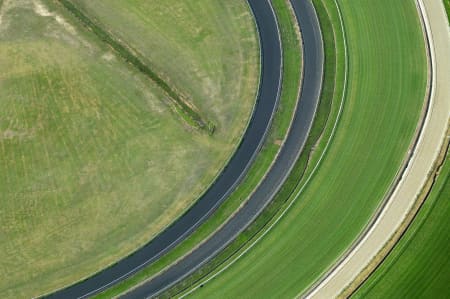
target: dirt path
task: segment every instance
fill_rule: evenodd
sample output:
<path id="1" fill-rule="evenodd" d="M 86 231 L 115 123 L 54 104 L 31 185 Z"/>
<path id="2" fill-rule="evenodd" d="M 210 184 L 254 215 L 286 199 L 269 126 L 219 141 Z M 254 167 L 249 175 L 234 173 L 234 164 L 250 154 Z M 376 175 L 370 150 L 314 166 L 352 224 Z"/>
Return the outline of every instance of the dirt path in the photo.
<path id="1" fill-rule="evenodd" d="M 437 157 L 445 137 L 449 119 L 450 107 L 450 61 L 448 57 L 450 50 L 450 34 L 449 25 L 442 2 L 434 0 L 418 0 L 418 7 L 422 11 L 425 21 L 425 27 L 431 46 L 432 74 L 433 78 L 432 83 L 430 109 L 426 117 L 423 129 L 414 152 L 402 177 L 381 213 L 366 234 L 344 259 L 340 261 L 336 267 L 324 277 L 322 281 L 307 294 L 307 298 L 328 298 L 337 297 L 357 276 L 368 264 L 395 232 L 411 209 L 417 196 L 420 192 Z"/>

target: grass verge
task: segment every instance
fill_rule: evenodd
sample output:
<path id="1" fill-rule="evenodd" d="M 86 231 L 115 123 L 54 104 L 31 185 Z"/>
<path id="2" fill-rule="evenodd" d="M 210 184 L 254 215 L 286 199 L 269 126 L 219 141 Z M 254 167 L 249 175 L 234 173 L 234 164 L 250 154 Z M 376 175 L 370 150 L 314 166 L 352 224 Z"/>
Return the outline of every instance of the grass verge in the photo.
<path id="1" fill-rule="evenodd" d="M 282 89 L 279 107 L 275 115 L 267 140 L 243 182 L 237 188 L 227 200 L 214 214 L 209 220 L 198 229 L 188 238 L 167 254 L 156 262 L 125 281 L 98 295 L 97 298 L 109 298 L 117 295 L 144 281 L 157 273 L 191 250 L 212 233 L 244 202 L 256 187 L 264 176 L 275 158 L 288 131 L 295 110 L 299 92 L 301 72 L 301 49 L 295 19 L 286 0 L 275 0 L 274 7 L 278 19 L 283 47 L 283 76 Z"/>

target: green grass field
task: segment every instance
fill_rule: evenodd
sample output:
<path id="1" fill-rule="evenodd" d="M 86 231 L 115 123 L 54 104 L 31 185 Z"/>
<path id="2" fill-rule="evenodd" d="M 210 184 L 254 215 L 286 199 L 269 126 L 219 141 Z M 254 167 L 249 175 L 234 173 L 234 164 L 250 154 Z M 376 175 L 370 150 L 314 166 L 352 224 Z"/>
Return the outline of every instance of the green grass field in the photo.
<path id="1" fill-rule="evenodd" d="M 290 210 L 274 228 L 241 259 L 216 278 L 192 294 L 196 298 L 211 298 L 219 295 L 228 298 L 292 298 L 305 289 L 338 258 L 362 229 L 382 199 L 400 166 L 414 133 L 424 100 L 427 77 L 425 52 L 419 19 L 413 1 L 361 1 L 356 7 L 351 0 L 338 0 L 342 8 L 348 45 L 349 63 L 349 77 L 344 111 L 332 143 L 313 178 Z M 331 15 L 335 26 L 339 26 L 333 1 L 326 0 L 326 5 Z"/>
<path id="2" fill-rule="evenodd" d="M 275 0 L 273 2 L 280 29 L 283 49 L 283 74 L 282 91 L 280 99 L 279 107 L 274 117 L 273 124 L 269 132 L 268 138 L 244 180 L 230 196 L 224 204 L 199 228 L 188 238 L 162 258 L 133 277 L 126 281 L 97 296 L 100 298 L 109 298 L 117 295 L 144 280 L 147 279 L 191 250 L 211 234 L 216 229 L 229 217 L 234 213 L 253 191 L 268 170 L 280 147 L 280 144 L 284 139 L 289 127 L 297 101 L 300 84 L 301 68 L 301 50 L 295 26 L 296 21 L 286 0 Z"/>
<path id="3" fill-rule="evenodd" d="M 353 296 L 353 298 L 448 298 L 450 291 L 449 281 L 450 273 L 450 228 L 450 159 L 447 154 L 446 161 L 430 194 L 411 225 L 392 251 L 379 267 Z"/>
<path id="4" fill-rule="evenodd" d="M 450 0 L 442 0 L 444 1 L 444 5 L 446 10 L 447 16 L 449 20 L 450 23 Z"/>
<path id="5" fill-rule="evenodd" d="M 238 1 L 204 3 L 205 10 L 193 10 L 182 24 L 186 30 L 211 29 L 203 46 L 213 43 L 218 51 L 201 58 L 182 57 L 191 64 L 179 64 L 175 59 L 171 68 L 164 69 L 168 76 L 173 72 L 195 70 L 204 75 L 200 85 L 208 90 L 225 86 L 236 86 L 229 96 L 222 92 L 210 97 L 195 97 L 197 104 L 218 125 L 217 133 L 210 137 L 188 129 L 170 109 L 160 88 L 118 57 L 92 33 L 88 32 L 69 14 L 51 1 L 28 0 L 14 1 L 0 1 L 0 158 L 0 298 L 33 297 L 70 283 L 97 271 L 145 243 L 191 204 L 208 186 L 232 153 L 247 123 L 254 102 L 259 70 L 257 40 L 251 15 L 247 6 Z M 223 63 L 223 59 L 235 62 L 232 75 L 227 68 L 221 68 L 212 73 L 202 70 L 201 64 Z M 210 20 L 215 16 L 234 25 L 230 27 L 215 29 L 219 24 L 200 21 L 205 13 Z M 170 12 L 162 7 L 148 12 L 162 18 Z M 192 46 L 193 41 L 185 41 L 175 48 L 181 52 Z M 179 24 L 172 20 L 170 24 L 160 22 L 160 31 Z M 166 34 L 166 39 L 176 43 L 179 36 Z M 234 52 L 230 50 L 228 35 L 234 39 Z M 159 57 L 167 62 L 174 53 L 168 53 Z M 215 88 L 208 85 L 208 80 L 214 80 Z"/>

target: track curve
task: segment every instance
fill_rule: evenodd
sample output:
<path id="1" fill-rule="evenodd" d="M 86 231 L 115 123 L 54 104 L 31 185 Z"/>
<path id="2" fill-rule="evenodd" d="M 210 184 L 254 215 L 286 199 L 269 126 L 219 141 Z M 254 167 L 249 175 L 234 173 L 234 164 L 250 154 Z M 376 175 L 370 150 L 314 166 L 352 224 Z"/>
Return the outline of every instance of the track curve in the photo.
<path id="1" fill-rule="evenodd" d="M 193 206 L 163 231 L 147 244 L 133 253 L 111 266 L 84 280 L 45 296 L 47 298 L 84 298 L 92 296 L 129 277 L 156 260 L 182 241 L 208 218 L 217 208 L 233 191 L 242 180 L 249 167 L 259 152 L 265 139 L 278 105 L 281 87 L 282 54 L 280 38 L 277 22 L 269 3 L 265 0 L 248 0 L 257 24 L 260 39 L 261 57 L 261 75 L 257 99 L 251 120 L 246 130 L 239 146 L 227 165 L 211 187 L 207 190 Z"/>
<path id="2" fill-rule="evenodd" d="M 299 102 L 293 122 L 287 138 L 275 162 L 269 172 L 244 206 L 225 224 L 207 240 L 192 252 L 170 267 L 164 272 L 127 293 L 120 298 L 144 298 L 156 296 L 200 267 L 212 258 L 225 247 L 256 218 L 273 198 L 288 176 L 303 148 L 311 128 L 319 100 L 323 75 L 323 45 L 319 22 L 312 4 L 310 0 L 291 0 L 303 40 L 303 79 Z M 271 5 L 266 1 L 254 0 L 248 0 L 255 13 L 261 6 Z M 254 17 L 259 18 L 256 13 Z"/>
<path id="3" fill-rule="evenodd" d="M 430 0 L 416 0 L 416 7 L 422 26 L 429 64 L 429 91 L 425 99 L 423 118 L 418 123 L 417 134 L 403 165 L 398 178 L 393 184 L 388 196 L 382 204 L 381 208 L 370 221 L 368 226 L 358 237 L 347 252 L 301 297 L 306 298 L 346 297 L 348 289 L 352 291 L 361 283 L 356 281 L 370 263 L 376 257 L 382 257 L 382 249 L 391 240 L 407 218 L 409 213 L 413 213 L 413 205 L 418 199 L 433 169 L 442 148 L 447 148 L 446 141 L 448 125 L 450 117 L 450 88 L 448 88 L 449 74 L 448 70 L 450 66 L 448 55 L 450 48 L 450 32 L 444 7 L 442 2 Z"/>

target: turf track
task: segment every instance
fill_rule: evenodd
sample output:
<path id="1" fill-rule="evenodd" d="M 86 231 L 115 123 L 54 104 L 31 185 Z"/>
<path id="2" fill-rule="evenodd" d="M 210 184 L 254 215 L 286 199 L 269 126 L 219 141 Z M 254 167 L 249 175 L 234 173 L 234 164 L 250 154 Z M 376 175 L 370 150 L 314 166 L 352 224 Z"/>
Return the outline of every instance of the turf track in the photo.
<path id="1" fill-rule="evenodd" d="M 291 209 L 269 234 L 240 260 L 219 276 L 192 294 L 196 297 L 211 297 L 220 293 L 223 297 L 249 297 L 268 298 L 292 297 L 312 283 L 340 254 L 358 234 L 382 198 L 394 176 L 410 143 L 420 113 L 425 92 L 426 74 L 425 48 L 416 46 L 423 44 L 414 3 L 402 1 L 377 2 L 365 1 L 358 6 L 351 5 L 351 1 L 340 1 L 342 8 L 349 48 L 349 84 L 345 109 L 334 140 L 316 175 Z M 337 14 L 332 1 L 325 1 L 333 17 Z M 390 36 L 384 33 L 395 28 Z M 339 24 L 335 17 L 334 24 Z"/>
<path id="2" fill-rule="evenodd" d="M 430 175 L 434 170 L 434 165 L 439 157 L 439 152 L 446 134 L 450 108 L 446 91 L 448 72 L 444 70 L 447 63 L 447 55 L 449 44 L 449 33 L 445 16 L 439 2 L 432 1 L 426 2 L 417 1 L 417 13 L 423 23 L 423 29 L 424 41 L 427 45 L 427 53 L 430 59 L 429 86 L 425 99 L 423 116 L 418 125 L 417 132 L 403 164 L 382 205 L 356 242 L 351 246 L 346 254 L 315 288 L 311 296 L 319 298 L 323 297 L 336 296 L 345 290 L 344 297 L 354 289 L 352 285 L 347 288 L 356 277 L 358 283 L 358 273 L 371 271 L 370 261 L 374 258 L 384 245 L 392 242 L 391 238 L 396 234 L 398 229 L 407 224 L 410 213 L 415 213 L 414 204 L 422 200 L 419 196 Z M 433 19 L 429 18 L 426 10 L 433 15 Z M 365 268 L 367 264 L 369 268 Z"/>

